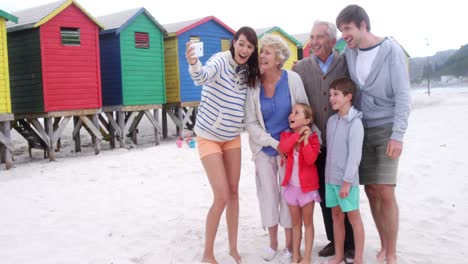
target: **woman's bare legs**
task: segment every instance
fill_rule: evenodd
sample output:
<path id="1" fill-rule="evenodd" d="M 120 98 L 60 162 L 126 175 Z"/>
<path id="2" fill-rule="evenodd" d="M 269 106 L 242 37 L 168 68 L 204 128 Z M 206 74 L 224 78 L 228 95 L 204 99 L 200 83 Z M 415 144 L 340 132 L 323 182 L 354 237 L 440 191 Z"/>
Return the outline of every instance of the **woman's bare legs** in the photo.
<path id="1" fill-rule="evenodd" d="M 205 230 L 205 245 L 202 262 L 217 264 L 217 262 L 214 256 L 214 243 L 219 224 L 220 218 L 229 199 L 229 186 L 222 154 L 220 153 L 216 153 L 205 156 L 201 160 L 209 181 L 213 194 L 213 202 L 207 214 Z"/>
<path id="2" fill-rule="evenodd" d="M 238 230 L 239 208 L 239 200 L 238 189 L 240 176 L 241 162 L 241 151 L 240 147 L 235 149 L 229 149 L 224 152 L 224 165 L 226 173 L 228 185 L 229 196 L 227 201 L 226 210 L 226 219 L 228 231 L 229 246 L 230 250 L 230 254 L 234 259 L 237 263 L 241 263 L 241 258 L 238 252 L 237 247 Z"/>
<path id="3" fill-rule="evenodd" d="M 275 225 L 271 227 L 268 227 L 269 237 L 269 247 L 274 250 L 277 251 L 278 249 L 278 225 Z"/>

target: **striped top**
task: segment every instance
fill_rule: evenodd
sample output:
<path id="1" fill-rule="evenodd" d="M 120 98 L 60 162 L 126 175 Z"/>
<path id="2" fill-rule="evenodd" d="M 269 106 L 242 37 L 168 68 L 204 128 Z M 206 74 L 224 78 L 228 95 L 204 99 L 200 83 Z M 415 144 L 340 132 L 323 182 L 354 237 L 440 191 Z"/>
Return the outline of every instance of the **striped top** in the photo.
<path id="1" fill-rule="evenodd" d="M 204 67 L 199 60 L 193 65 L 189 65 L 189 72 L 196 85 L 202 85 L 201 99 L 198 110 L 194 132 L 202 138 L 220 142 L 224 142 L 232 140 L 238 136 L 242 130 L 244 125 L 244 106 L 248 87 L 246 83 L 247 77 L 247 66 L 237 64 L 229 51 L 215 53 L 206 63 Z"/>

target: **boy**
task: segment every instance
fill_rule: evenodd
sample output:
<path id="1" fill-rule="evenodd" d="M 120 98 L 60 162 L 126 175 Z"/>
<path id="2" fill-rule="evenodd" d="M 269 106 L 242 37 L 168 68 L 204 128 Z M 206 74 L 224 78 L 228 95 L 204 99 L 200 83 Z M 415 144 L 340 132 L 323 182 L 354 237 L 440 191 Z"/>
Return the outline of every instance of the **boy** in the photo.
<path id="1" fill-rule="evenodd" d="M 344 258 L 344 239 L 345 235 L 344 222 L 345 212 L 347 214 L 353 230 L 354 236 L 355 252 L 354 263 L 358 264 L 362 263 L 364 239 L 364 230 L 359 210 L 359 166 L 361 158 L 364 133 L 364 129 L 361 119 L 363 114 L 355 109 L 352 104 L 356 91 L 356 85 L 348 78 L 340 78 L 333 81 L 330 85 L 330 102 L 333 110 L 337 112 L 327 120 L 327 152 L 325 174 L 325 190 L 326 206 L 332 208 L 333 227 L 334 227 L 335 254 L 333 258 L 327 262 L 330 264 L 337 264 L 342 262 Z"/>

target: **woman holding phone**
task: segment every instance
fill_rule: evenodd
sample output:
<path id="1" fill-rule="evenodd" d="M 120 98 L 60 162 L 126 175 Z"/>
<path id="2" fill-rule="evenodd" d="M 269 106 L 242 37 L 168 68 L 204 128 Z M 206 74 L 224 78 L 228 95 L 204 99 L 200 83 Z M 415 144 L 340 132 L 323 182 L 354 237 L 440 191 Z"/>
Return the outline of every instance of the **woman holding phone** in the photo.
<path id="1" fill-rule="evenodd" d="M 239 206 L 238 188 L 240 176 L 241 160 L 241 141 L 240 134 L 244 125 L 244 106 L 248 89 L 253 89 L 257 83 L 259 76 L 257 37 L 256 33 L 251 27 L 242 27 L 236 33 L 231 43 L 230 51 L 215 53 L 203 66 L 195 54 L 191 41 L 186 43 L 186 58 L 189 65 L 189 72 L 196 85 L 202 85 L 201 98 L 194 131 L 197 135 L 198 147 L 200 158 L 208 178 L 213 194 L 213 201 L 207 215 L 205 231 L 205 247 L 201 263 L 217 263 L 214 254 L 214 243 L 221 216 L 225 208 L 230 254 L 237 263 L 241 263 L 241 257 L 238 252 L 237 245 Z"/>

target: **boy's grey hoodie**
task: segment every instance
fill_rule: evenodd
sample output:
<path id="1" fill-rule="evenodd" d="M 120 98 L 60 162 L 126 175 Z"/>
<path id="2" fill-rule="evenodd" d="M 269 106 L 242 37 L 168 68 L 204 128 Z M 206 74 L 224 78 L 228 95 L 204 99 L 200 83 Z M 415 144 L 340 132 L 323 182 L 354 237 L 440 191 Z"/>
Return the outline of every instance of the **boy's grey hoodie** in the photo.
<path id="1" fill-rule="evenodd" d="M 327 120 L 327 152 L 325 174 L 325 181 L 327 184 L 342 185 L 343 181 L 349 182 L 353 186 L 359 186 L 359 166 L 361 159 L 364 134 L 364 130 L 361 118 L 362 118 L 362 113 L 351 106 L 347 115 L 341 118 L 337 112 Z"/>

